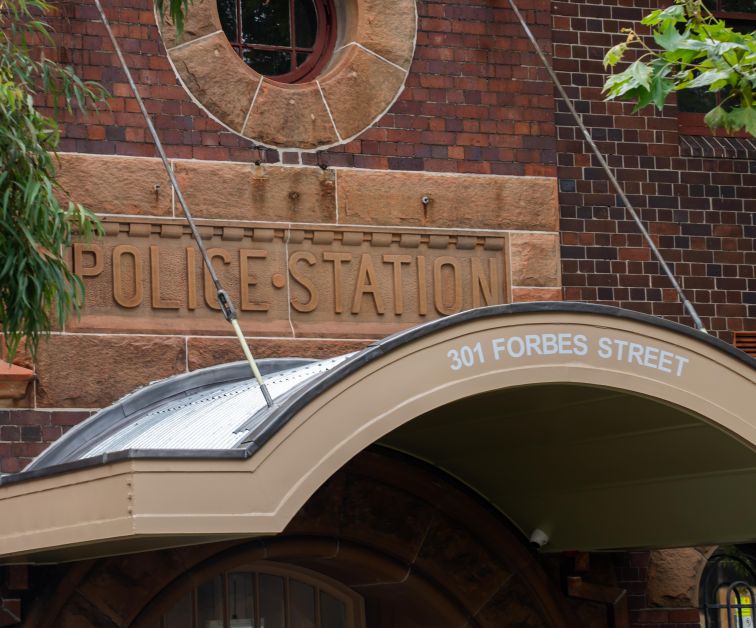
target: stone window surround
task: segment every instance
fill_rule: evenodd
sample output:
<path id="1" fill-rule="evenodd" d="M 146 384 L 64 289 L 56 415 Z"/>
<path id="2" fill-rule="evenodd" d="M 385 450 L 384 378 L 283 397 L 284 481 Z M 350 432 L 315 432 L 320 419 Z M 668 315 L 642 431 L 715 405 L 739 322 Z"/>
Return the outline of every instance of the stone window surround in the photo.
<path id="1" fill-rule="evenodd" d="M 281 149 L 308 151 L 321 150 L 348 142 L 370 127 L 388 111 L 403 89 L 414 53 L 417 28 L 417 12 L 414 0 L 396 0 L 388 4 L 383 0 L 337 0 L 337 44 L 330 61 L 316 80 L 298 84 L 284 84 L 262 76 L 246 65 L 234 51 L 221 27 L 216 0 L 196 0 L 191 7 L 181 39 L 177 38 L 175 28 L 167 21 L 157 19 L 168 57 L 182 84 L 196 104 L 224 127 L 263 146 Z"/>

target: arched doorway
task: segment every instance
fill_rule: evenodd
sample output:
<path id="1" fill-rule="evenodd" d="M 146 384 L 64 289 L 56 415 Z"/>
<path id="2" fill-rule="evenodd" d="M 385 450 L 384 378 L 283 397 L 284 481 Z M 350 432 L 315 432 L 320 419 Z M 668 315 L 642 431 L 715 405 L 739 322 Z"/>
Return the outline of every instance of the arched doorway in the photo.
<path id="1" fill-rule="evenodd" d="M 80 628 L 108 625 L 138 628 L 179 624 L 161 623 L 179 601 L 198 608 L 197 591 L 220 574 L 233 573 L 252 565 L 258 571 L 287 574 L 317 583 L 317 575 L 353 591 L 363 602 L 365 628 L 401 628 L 418 626 L 488 628 L 565 628 L 577 625 L 556 584 L 550 581 L 524 538 L 499 513 L 455 481 L 428 466 L 375 447 L 356 457 L 318 490 L 280 535 L 245 541 L 121 556 L 72 565 L 51 598 L 38 600 L 25 625 L 39 628 L 76 626 Z"/>

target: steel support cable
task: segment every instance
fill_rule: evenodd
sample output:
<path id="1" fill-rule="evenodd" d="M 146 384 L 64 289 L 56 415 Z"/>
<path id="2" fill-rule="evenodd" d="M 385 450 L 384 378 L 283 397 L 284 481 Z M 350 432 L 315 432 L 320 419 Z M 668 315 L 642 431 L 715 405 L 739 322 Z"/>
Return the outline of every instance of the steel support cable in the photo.
<path id="1" fill-rule="evenodd" d="M 225 318 L 232 326 L 268 407 L 273 407 L 273 401 L 240 327 L 236 310 L 227 292 L 224 290 L 205 248 L 203 240 L 197 228 L 174 173 L 169 163 L 161 142 L 135 83 L 117 40 L 114 35 L 107 17 L 101 4 L 100 0 L 94 0 L 100 16 L 119 61 L 120 65 L 126 76 L 155 145 L 190 228 L 194 239 L 201 254 L 206 268 L 215 287 L 218 301 Z"/>
<path id="2" fill-rule="evenodd" d="M 514 0 L 507 0 L 509 4 L 555 86 L 581 131 L 586 141 L 602 167 L 615 190 L 633 219 L 650 249 L 674 288 L 685 309 L 691 317 L 697 330 L 704 333 L 708 333 L 694 306 L 685 295 L 677 280 L 650 236 L 633 206 L 630 202 L 603 155 L 595 143 L 583 121 L 582 116 L 578 113 L 548 60 L 521 13 Z"/>

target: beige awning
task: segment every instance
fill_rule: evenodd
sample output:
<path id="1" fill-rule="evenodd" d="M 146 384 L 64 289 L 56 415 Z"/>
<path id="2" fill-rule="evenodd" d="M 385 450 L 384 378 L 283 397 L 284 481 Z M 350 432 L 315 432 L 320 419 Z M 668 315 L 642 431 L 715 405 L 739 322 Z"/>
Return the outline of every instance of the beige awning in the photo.
<path id="1" fill-rule="evenodd" d="M 3 477 L 0 492 L 0 554 L 5 562 L 62 560 L 280 532 L 318 487 L 355 454 L 376 442 L 433 463 L 480 493 L 526 534 L 539 527 L 550 537 L 546 550 L 591 550 L 756 541 L 756 418 L 754 360 L 715 339 L 662 320 L 609 308 L 582 304 L 556 303 L 488 308 L 468 312 L 398 334 L 319 372 L 278 398 L 274 411 L 240 418 L 240 441 L 225 450 L 147 450 L 103 451 L 91 456 L 68 441 L 59 450 L 73 452 L 24 474 Z M 84 432 L 98 440 L 97 416 Z"/>

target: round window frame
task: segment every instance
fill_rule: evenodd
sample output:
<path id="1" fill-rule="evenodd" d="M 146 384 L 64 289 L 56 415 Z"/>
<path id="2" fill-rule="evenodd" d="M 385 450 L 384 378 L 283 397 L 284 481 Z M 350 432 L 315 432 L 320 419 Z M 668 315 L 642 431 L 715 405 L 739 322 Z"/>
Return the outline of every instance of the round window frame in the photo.
<path id="1" fill-rule="evenodd" d="M 262 76 L 246 64 L 233 48 L 221 26 L 216 0 L 194 0 L 186 20 L 182 37 L 178 38 L 174 26 L 156 13 L 156 20 L 168 58 L 181 84 L 195 104 L 211 118 L 231 132 L 254 142 L 257 146 L 302 152 L 315 152 L 348 143 L 379 121 L 391 108 L 403 91 L 415 52 L 418 18 L 415 0 L 394 0 L 388 8 L 384 0 L 334 0 L 336 29 L 334 50 L 321 69 L 299 83 L 282 83 L 274 77 Z"/>
<path id="2" fill-rule="evenodd" d="M 328 63 L 334 51 L 338 29 L 337 14 L 333 0 L 311 0 L 315 6 L 317 22 L 317 30 L 314 44 L 305 63 L 294 70 L 280 75 L 270 75 L 258 73 L 268 79 L 285 84 L 294 84 L 311 80 L 316 77 Z M 244 44 L 240 42 L 230 42 L 234 50 L 243 60 L 243 56 L 236 51 L 263 49 L 267 46 L 260 44 Z M 237 37 L 240 33 L 241 13 L 241 6 L 242 0 L 233 0 L 236 13 Z M 292 54 L 296 56 L 296 41 L 290 47 Z M 297 18 L 290 15 L 290 21 Z M 248 64 L 253 71 L 258 72 Z M 281 45 L 282 50 L 287 47 Z"/>

